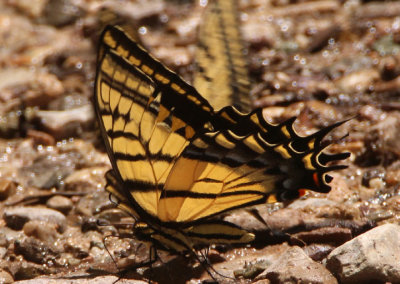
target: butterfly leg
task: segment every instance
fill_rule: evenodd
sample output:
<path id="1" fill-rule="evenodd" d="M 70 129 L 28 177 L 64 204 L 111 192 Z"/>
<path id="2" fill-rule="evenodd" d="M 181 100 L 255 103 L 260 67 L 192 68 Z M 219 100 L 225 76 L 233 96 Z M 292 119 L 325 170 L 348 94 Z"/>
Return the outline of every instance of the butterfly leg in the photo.
<path id="1" fill-rule="evenodd" d="M 149 249 L 149 260 L 148 264 L 151 276 L 154 274 L 153 266 L 152 264 L 156 262 L 159 258 L 158 256 L 156 247 L 152 245 Z M 151 278 L 153 277 L 151 277 L 148 279 L 148 283 L 150 284 L 151 282 Z"/>
<path id="2" fill-rule="evenodd" d="M 113 284 L 117 282 L 123 278 L 127 273 L 143 267 L 149 267 L 150 273 L 151 276 L 153 273 L 153 265 L 159 258 L 156 248 L 154 246 L 150 246 L 149 251 L 149 260 L 144 262 L 143 262 L 133 265 L 127 267 L 122 270 L 119 269 L 118 275 L 119 277 L 118 278 Z M 152 283 L 151 277 L 149 277 L 148 282 L 149 284 Z"/>
<path id="3" fill-rule="evenodd" d="M 199 254 L 196 253 L 198 252 L 193 251 L 192 252 L 196 259 L 202 266 L 207 272 L 209 274 L 213 281 L 218 282 L 218 281 L 215 276 L 214 273 L 217 275 L 223 277 L 221 278 L 235 279 L 233 278 L 222 274 L 216 270 L 214 268 L 210 262 L 208 256 L 209 248 L 207 248 L 205 253 L 204 253 L 200 250 L 198 251 Z M 200 253 L 200 257 L 199 255 Z"/>

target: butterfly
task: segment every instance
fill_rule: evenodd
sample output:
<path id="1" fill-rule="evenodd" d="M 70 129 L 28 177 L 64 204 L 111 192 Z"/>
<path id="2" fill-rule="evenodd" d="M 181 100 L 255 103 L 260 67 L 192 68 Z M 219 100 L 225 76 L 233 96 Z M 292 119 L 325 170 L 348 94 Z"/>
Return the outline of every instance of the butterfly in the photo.
<path id="1" fill-rule="evenodd" d="M 214 109 L 219 110 L 228 105 L 233 105 L 243 111 L 249 112 L 251 108 L 250 95 L 250 81 L 246 57 L 245 58 L 246 51 L 241 37 L 240 22 L 238 11 L 238 3 L 234 0 L 216 0 L 209 3 L 207 8 L 203 14 L 201 24 L 199 28 L 195 62 L 195 71 L 193 85 L 200 94 L 212 105 Z"/>
<path id="2" fill-rule="evenodd" d="M 224 212 L 270 201 L 292 199 L 298 197 L 303 189 L 321 192 L 329 192 L 331 178 L 326 172 L 345 168 L 345 165 L 327 165 L 332 161 L 339 161 L 348 157 L 349 153 L 328 154 L 323 152 L 321 141 L 326 134 L 343 122 L 338 122 L 309 136 L 301 137 L 293 129 L 294 118 L 277 125 L 270 124 L 264 118 L 260 109 L 244 114 L 231 105 L 215 112 L 209 103 L 194 88 L 148 53 L 117 26 L 107 26 L 102 34 L 98 56 L 98 64 L 95 82 L 95 106 L 101 130 L 112 167 L 106 175 L 107 182 L 106 189 L 117 198 L 120 207 L 135 218 L 134 233 L 139 240 L 149 242 L 157 248 L 178 253 L 193 252 L 198 248 L 217 243 L 230 244 L 244 244 L 254 240 L 255 235 L 234 224 L 211 218 Z"/>

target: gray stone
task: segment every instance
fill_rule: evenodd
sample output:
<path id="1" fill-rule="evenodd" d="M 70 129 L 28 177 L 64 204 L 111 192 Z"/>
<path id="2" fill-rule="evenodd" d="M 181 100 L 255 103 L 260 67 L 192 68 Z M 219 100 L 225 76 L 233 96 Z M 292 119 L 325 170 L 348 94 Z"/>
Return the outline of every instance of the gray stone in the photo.
<path id="1" fill-rule="evenodd" d="M 45 277 L 28 280 L 20 281 L 16 282 L 19 284 L 51 284 L 55 283 L 60 284 L 107 284 L 116 282 L 122 284 L 142 284 L 149 283 L 146 281 L 131 279 L 120 279 L 116 276 L 101 276 L 91 279 L 87 279 L 83 278 L 88 276 L 86 275 L 80 275 L 76 274 L 75 276 L 78 278 L 80 276 L 81 279 L 75 279 L 67 278 L 66 279 L 60 278 L 55 279 L 53 278 L 45 278 Z"/>
<path id="2" fill-rule="evenodd" d="M 57 195 L 48 200 L 46 204 L 49 208 L 51 208 L 61 212 L 64 214 L 68 214 L 71 209 L 73 208 L 73 204 L 71 200 L 68 198 L 63 196 Z"/>
<path id="3" fill-rule="evenodd" d="M 52 246 L 49 246 L 42 242 L 32 237 L 28 237 L 21 240 L 16 240 L 14 244 L 14 250 L 17 255 L 23 255 L 25 260 L 33 262 L 37 264 L 45 264 L 50 262 L 54 262 L 55 258 L 59 255 L 56 248 Z"/>
<path id="4" fill-rule="evenodd" d="M 273 283 L 307 283 L 336 284 L 337 280 L 332 275 L 322 264 L 315 262 L 305 254 L 305 252 L 299 247 L 291 247 L 284 253 L 256 279 L 266 278 Z"/>
<path id="5" fill-rule="evenodd" d="M 385 224 L 369 231 L 349 241 L 332 251 L 329 255 L 326 262 L 326 267 L 339 279 L 341 283 L 371 283 L 374 281 L 381 283 L 387 282 L 400 283 L 400 226 L 392 224 Z"/>
<path id="6" fill-rule="evenodd" d="M 6 271 L 2 269 L 0 271 L 0 283 L 5 284 L 13 283 L 14 281 L 14 280 L 11 274 Z"/>
<path id="7" fill-rule="evenodd" d="M 46 208 L 36 207 L 14 207 L 5 209 L 3 217 L 8 227 L 17 230 L 21 230 L 25 223 L 32 220 L 43 221 L 53 223 L 57 225 L 57 229 L 59 232 L 63 232 L 66 226 L 66 220 L 65 216 L 61 213 L 55 210 Z"/>
<path id="8" fill-rule="evenodd" d="M 56 224 L 44 221 L 32 220 L 33 221 L 29 221 L 24 225 L 23 230 L 26 236 L 31 236 L 48 244 L 53 244 L 59 237 L 59 235 L 57 231 L 57 226 Z"/>
<path id="9" fill-rule="evenodd" d="M 5 179 L 0 179 L 0 200 L 4 200 L 8 198 L 10 196 L 16 193 L 16 188 L 17 187 L 15 182 Z"/>

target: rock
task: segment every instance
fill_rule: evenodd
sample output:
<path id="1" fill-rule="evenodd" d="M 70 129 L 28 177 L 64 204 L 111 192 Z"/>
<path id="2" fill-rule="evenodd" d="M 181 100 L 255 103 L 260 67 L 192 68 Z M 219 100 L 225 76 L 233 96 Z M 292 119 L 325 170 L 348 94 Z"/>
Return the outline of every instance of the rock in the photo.
<path id="1" fill-rule="evenodd" d="M 303 250 L 309 257 L 315 261 L 320 261 L 324 259 L 335 247 L 331 245 L 327 244 L 312 244 L 303 248 Z"/>
<path id="2" fill-rule="evenodd" d="M 245 264 L 244 269 L 235 270 L 234 273 L 235 278 L 253 279 L 254 278 L 262 272 L 269 266 L 271 265 L 271 261 L 265 260 L 258 260 L 257 262 L 248 264 Z M 265 280 L 267 279 L 262 279 Z"/>
<path id="3" fill-rule="evenodd" d="M 56 268 L 52 267 L 52 268 L 45 265 L 33 263 L 34 262 L 21 261 L 20 263 L 13 268 L 13 270 L 15 270 L 14 276 L 15 280 L 19 280 L 30 279 L 45 275 L 53 274 L 56 272 Z M 37 283 L 35 278 L 32 283 Z"/>
<path id="4" fill-rule="evenodd" d="M 83 16 L 83 11 L 80 7 L 75 4 L 75 1 L 67 0 L 53 0 L 48 2 L 45 6 L 43 18 L 47 24 L 52 25 L 59 27 L 67 25 L 72 23 L 78 19 L 78 18 Z"/>
<path id="5" fill-rule="evenodd" d="M 16 192 L 16 185 L 13 181 L 5 179 L 0 179 L 0 200 L 4 200 L 8 198 L 8 197 Z"/>
<path id="6" fill-rule="evenodd" d="M 19 169 L 18 173 L 20 180 L 23 180 L 25 185 L 45 189 L 49 189 L 53 187 L 61 187 L 63 183 L 63 179 L 71 173 L 74 169 L 76 161 L 75 157 L 72 155 L 59 155 L 53 152 L 54 153 L 47 153 L 44 155 L 40 155 L 35 159 L 31 165 L 24 166 Z"/>
<path id="7" fill-rule="evenodd" d="M 315 283 L 313 284 L 322 283 L 326 284 L 329 283 L 338 283 L 336 279 L 331 274 L 322 264 L 315 262 L 307 256 L 301 248 L 297 247 L 291 247 L 284 253 L 262 273 L 256 279 L 266 278 L 273 283 Z"/>
<path id="8" fill-rule="evenodd" d="M 7 248 L 3 247 L 0 247 L 0 259 L 4 259 L 7 253 Z M 0 283 L 2 283 L 1 281 L 0 279 Z"/>
<path id="9" fill-rule="evenodd" d="M 76 212 L 81 215 L 90 217 L 99 212 L 104 208 L 101 208 L 107 206 L 107 202 L 109 205 L 109 194 L 104 191 L 99 191 L 91 194 L 86 195 L 79 199 L 78 203 L 76 205 Z"/>
<path id="10" fill-rule="evenodd" d="M 136 20 L 142 20 L 146 18 L 149 19 L 156 17 L 161 13 L 168 7 L 167 3 L 160 1 L 153 1 L 139 2 L 141 1 L 135 2 L 129 2 L 123 7 L 116 2 L 105 2 L 104 5 L 110 7 L 111 9 L 115 9 L 119 12 L 132 18 Z"/>
<path id="11" fill-rule="evenodd" d="M 100 188 L 104 188 L 105 184 L 105 180 L 104 177 L 105 173 L 109 170 L 109 167 L 94 167 L 90 168 L 85 168 L 74 172 L 65 179 L 65 187 L 67 191 L 82 192 L 96 191 Z"/>
<path id="12" fill-rule="evenodd" d="M 18 0 L 14 1 L 11 1 L 10 4 L 14 6 L 21 12 L 27 15 L 27 16 L 35 18 L 40 16 L 42 14 L 43 10 L 46 5 L 48 1 L 44 0 Z"/>
<path id="13" fill-rule="evenodd" d="M 48 264 L 49 262 L 53 262 L 58 255 L 58 253 L 54 247 L 51 247 L 36 239 L 32 237 L 28 237 L 21 240 L 16 240 L 14 243 L 14 250 L 15 254 L 19 255 L 23 255 L 24 259 L 39 264 Z"/>
<path id="14" fill-rule="evenodd" d="M 270 284 L 271 282 L 267 279 L 261 279 L 263 280 L 259 280 L 255 282 L 252 283 L 256 284 Z"/>
<path id="15" fill-rule="evenodd" d="M 372 127 L 370 128 L 370 132 L 368 136 L 372 143 L 376 143 L 376 137 L 380 143 L 379 148 L 375 149 L 383 155 L 388 152 L 395 153 L 396 157 L 400 155 L 400 146 L 398 142 L 400 138 L 400 133 L 398 130 L 400 126 L 400 121 L 399 123 L 400 115 L 396 113 L 387 115 L 387 116 Z M 378 146 L 372 145 L 376 147 Z"/>
<path id="16" fill-rule="evenodd" d="M 11 274 L 6 271 L 2 269 L 0 271 L 0 283 L 5 284 L 13 283 L 14 281 L 14 280 Z"/>
<path id="17" fill-rule="evenodd" d="M 13 68 L 5 69 L 3 68 L 0 72 L 0 88 L 3 92 L 5 88 L 9 88 L 13 86 L 25 84 L 29 83 L 35 75 L 35 74 L 32 70 L 32 69 L 26 67 L 22 67 L 20 68 Z M 9 97 L 4 97 L 3 98 L 4 94 L 1 94 L 3 100 L 4 99 L 12 99 Z"/>
<path id="18" fill-rule="evenodd" d="M 229 214 L 223 218 L 225 221 L 233 223 L 246 230 L 254 232 L 257 231 L 264 231 L 269 230 L 268 226 L 266 226 L 266 224 L 259 220 L 253 215 L 249 212 L 245 210 L 236 210 L 232 212 L 229 212 Z M 255 206 L 253 210 L 257 210 L 258 215 L 261 212 L 267 211 L 264 204 L 261 206 Z"/>
<path id="19" fill-rule="evenodd" d="M 325 198 L 319 198 L 309 197 L 311 198 L 301 199 L 297 199 L 292 202 L 287 208 L 293 209 L 316 208 L 322 207 L 329 206 L 333 207 L 337 205 L 337 203 L 333 201 L 329 200 Z"/>
<path id="20" fill-rule="evenodd" d="M 387 224 L 375 228 L 355 238 L 332 251 L 329 255 L 326 262 L 326 267 L 338 278 L 341 283 L 370 283 L 377 282 L 382 283 L 387 282 L 396 283 L 400 283 L 400 226 L 393 224 Z"/>
<path id="21" fill-rule="evenodd" d="M 304 213 L 299 210 L 287 208 L 283 208 L 285 209 L 278 210 L 272 213 L 264 212 L 260 212 L 260 214 L 267 223 L 271 230 L 284 231 L 290 228 L 299 226 L 304 225 Z"/>
<path id="22" fill-rule="evenodd" d="M 55 75 L 48 73 L 44 71 L 35 73 L 31 70 L 26 68 L 15 68 L 11 69 L 7 69 L 0 73 L 0 77 L 3 81 L 0 84 L 0 88 L 4 93 L 1 94 L 1 98 L 10 100 L 13 98 L 18 98 L 22 97 L 25 106 L 46 106 L 51 101 L 61 96 L 65 91 L 61 82 Z M 13 72 L 15 72 L 15 76 L 10 76 Z M 20 90 L 24 90 L 22 94 Z"/>
<path id="23" fill-rule="evenodd" d="M 56 280 L 53 278 L 48 278 L 40 277 L 42 278 L 20 281 L 19 280 L 18 284 L 47 284 L 51 283 L 64 284 L 76 284 L 80 283 L 93 284 L 108 284 L 116 282 L 120 284 L 146 284 L 149 282 L 147 281 L 138 280 L 132 279 L 121 279 L 120 277 L 116 276 L 99 276 L 94 278 L 81 280 L 75 279 L 77 280 L 71 280 L 71 278 L 57 278 Z M 83 275 L 82 278 L 84 277 Z"/>
<path id="24" fill-rule="evenodd" d="M 33 220 L 42 221 L 55 224 L 59 232 L 63 232 L 66 226 L 66 220 L 65 216 L 56 210 L 38 207 L 16 207 L 5 209 L 3 217 L 8 227 L 17 230 L 21 230 L 25 223 Z"/>
<path id="25" fill-rule="evenodd" d="M 79 228 L 69 228 L 69 230 L 64 234 L 68 236 L 69 237 L 65 240 L 64 247 L 64 251 L 72 254 L 74 258 L 81 259 L 85 258 L 89 255 L 90 245 L 90 241 L 87 237 L 83 236 Z"/>
<path id="26" fill-rule="evenodd" d="M 296 233 L 291 235 L 291 244 L 300 245 L 304 244 L 304 243 L 308 244 L 315 243 L 329 243 L 337 245 L 340 245 L 347 241 L 351 240 L 352 236 L 352 232 L 350 228 L 328 227 L 320 228 L 316 229 L 306 232 L 302 232 Z"/>
<path id="27" fill-rule="evenodd" d="M 304 214 L 302 217 L 302 222 L 307 224 L 309 226 L 311 225 L 330 218 L 335 220 L 339 216 L 344 219 L 351 220 L 359 220 L 362 218 L 360 210 L 355 206 L 348 206 L 332 200 L 321 198 L 310 197 L 305 199 L 298 199 L 292 202 L 286 209 L 295 209 Z M 296 215 L 292 215 L 295 216 L 298 218 Z M 342 220 L 343 222 L 346 220 Z"/>
<path id="28" fill-rule="evenodd" d="M 33 79 L 27 86 L 27 90 L 24 94 L 24 102 L 29 106 L 46 106 L 50 101 L 54 100 L 64 94 L 65 90 L 61 82 L 55 75 L 48 73 L 41 73 L 36 75 Z"/>
<path id="29" fill-rule="evenodd" d="M 28 129 L 26 135 L 34 141 L 35 145 L 53 146 L 57 143 L 56 142 L 53 136 L 50 135 L 45 132 L 31 129 Z"/>
<path id="30" fill-rule="evenodd" d="M 52 135 L 57 139 L 62 139 L 67 138 L 71 136 L 75 136 L 79 134 L 93 122 L 95 118 L 93 107 L 89 104 L 72 109 L 58 111 L 52 110 L 43 110 L 37 112 L 37 116 L 46 132 L 50 133 Z"/>
<path id="31" fill-rule="evenodd" d="M 99 230 L 98 225 L 98 219 L 93 217 L 89 217 L 83 216 L 82 219 L 81 229 L 83 233 L 90 231 L 94 231 Z"/>
<path id="32" fill-rule="evenodd" d="M 129 216 L 127 213 L 117 208 L 111 208 L 113 209 L 108 209 L 104 210 L 95 217 L 99 217 L 97 218 L 102 219 L 109 221 L 111 224 L 114 223 L 120 222 L 122 218 Z"/>
<path id="33" fill-rule="evenodd" d="M 35 237 L 35 238 L 44 242 L 48 244 L 53 244 L 59 237 L 59 235 L 56 228 L 57 225 L 53 223 L 49 223 L 44 221 L 32 220 L 33 221 L 29 221 L 23 226 L 23 230 L 25 234 L 25 235 Z"/>
<path id="34" fill-rule="evenodd" d="M 347 183 L 347 182 L 341 174 L 336 172 L 330 172 L 329 175 L 331 175 L 333 178 L 329 185 L 331 186 L 331 190 L 327 195 L 328 200 L 333 201 L 337 203 L 343 203 L 349 200 L 354 193 L 351 191 Z"/>
<path id="35" fill-rule="evenodd" d="M 3 247 L 8 247 L 11 242 L 12 244 L 15 240 L 23 238 L 23 232 L 19 231 L 16 231 L 4 226 L 0 228 L 0 246 Z"/>
<path id="36" fill-rule="evenodd" d="M 72 201 L 68 198 L 63 196 L 57 195 L 48 200 L 46 204 L 49 208 L 54 209 L 61 212 L 66 215 L 68 214 L 73 207 L 73 205 Z"/>
<path id="37" fill-rule="evenodd" d="M 340 90 L 347 93 L 362 92 L 368 89 L 373 83 L 379 79 L 379 72 L 375 69 L 365 69 L 350 73 L 342 77 L 336 81 L 336 83 Z"/>

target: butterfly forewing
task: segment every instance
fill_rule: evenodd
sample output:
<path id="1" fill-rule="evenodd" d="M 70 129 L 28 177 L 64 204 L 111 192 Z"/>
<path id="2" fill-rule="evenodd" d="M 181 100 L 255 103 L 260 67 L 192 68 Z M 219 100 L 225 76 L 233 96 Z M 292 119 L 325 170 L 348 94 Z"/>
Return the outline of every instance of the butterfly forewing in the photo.
<path id="1" fill-rule="evenodd" d="M 211 106 L 193 87 L 188 84 L 175 73 L 170 70 L 149 54 L 118 27 L 114 27 L 108 26 L 103 33 L 101 45 L 99 49 L 99 57 L 103 57 L 107 50 L 112 50 L 151 79 L 163 93 L 168 95 L 162 96 L 161 101 L 162 105 L 170 111 L 174 109 L 174 115 L 177 119 L 184 120 L 187 125 L 184 132 L 189 138 L 198 130 L 202 128 L 211 121 L 217 125 L 223 122 L 219 116 L 215 117 Z"/>
<path id="2" fill-rule="evenodd" d="M 250 82 L 248 74 L 247 64 L 244 54 L 244 50 L 241 38 L 236 0 L 217 0 L 210 1 L 201 22 L 196 53 L 196 62 L 197 66 L 194 78 L 194 86 L 210 103 L 217 110 L 229 105 L 235 105 L 244 111 L 250 111 Z"/>
<path id="3" fill-rule="evenodd" d="M 99 63 L 99 68 L 96 83 L 96 96 L 98 111 L 103 127 L 103 134 L 106 138 L 110 159 L 120 178 L 125 184 L 129 185 L 129 191 L 134 191 L 138 194 L 134 198 L 135 202 L 146 207 L 150 214 L 156 214 L 156 201 L 160 193 L 156 191 L 157 185 L 152 163 L 147 156 L 147 148 L 155 123 L 157 111 L 157 107 L 149 101 L 155 91 L 154 84 L 138 71 L 134 73 L 127 72 L 122 59 L 112 51 L 104 56 Z"/>

